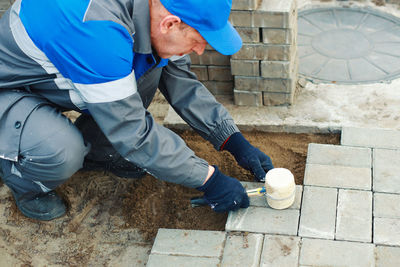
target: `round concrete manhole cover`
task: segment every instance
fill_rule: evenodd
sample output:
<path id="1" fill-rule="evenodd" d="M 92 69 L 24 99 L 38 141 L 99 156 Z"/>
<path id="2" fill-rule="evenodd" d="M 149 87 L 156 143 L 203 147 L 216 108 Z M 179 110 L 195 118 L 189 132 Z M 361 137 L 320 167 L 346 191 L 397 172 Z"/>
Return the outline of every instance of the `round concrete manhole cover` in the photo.
<path id="1" fill-rule="evenodd" d="M 299 73 L 317 82 L 341 83 L 345 84 L 360 83 L 368 83 L 388 81 L 400 76 L 400 18 L 370 9 L 365 9 L 333 7 L 334 8 L 322 8 L 306 10 L 299 13 L 298 35 Z"/>

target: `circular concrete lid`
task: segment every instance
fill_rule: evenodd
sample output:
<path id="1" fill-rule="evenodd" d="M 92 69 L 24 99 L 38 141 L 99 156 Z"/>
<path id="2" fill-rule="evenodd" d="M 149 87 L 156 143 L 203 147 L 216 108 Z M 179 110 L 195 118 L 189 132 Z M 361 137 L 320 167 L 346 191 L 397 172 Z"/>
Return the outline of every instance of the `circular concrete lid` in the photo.
<path id="1" fill-rule="evenodd" d="M 298 28 L 299 73 L 316 82 L 351 84 L 369 83 L 390 81 L 400 76 L 400 19 L 388 14 L 371 9 L 332 7 L 330 8 L 319 8 L 306 10 L 299 13 Z"/>

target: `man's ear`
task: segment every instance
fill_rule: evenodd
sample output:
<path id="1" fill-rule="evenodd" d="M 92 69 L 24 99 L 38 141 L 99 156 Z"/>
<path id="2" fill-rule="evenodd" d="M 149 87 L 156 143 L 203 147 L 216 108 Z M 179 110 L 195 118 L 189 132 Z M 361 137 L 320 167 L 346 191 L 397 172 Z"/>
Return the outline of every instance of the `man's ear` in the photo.
<path id="1" fill-rule="evenodd" d="M 160 25 L 160 32 L 164 34 L 169 32 L 170 31 L 175 27 L 179 26 L 181 22 L 181 19 L 178 17 L 174 15 L 167 15 L 161 20 Z"/>

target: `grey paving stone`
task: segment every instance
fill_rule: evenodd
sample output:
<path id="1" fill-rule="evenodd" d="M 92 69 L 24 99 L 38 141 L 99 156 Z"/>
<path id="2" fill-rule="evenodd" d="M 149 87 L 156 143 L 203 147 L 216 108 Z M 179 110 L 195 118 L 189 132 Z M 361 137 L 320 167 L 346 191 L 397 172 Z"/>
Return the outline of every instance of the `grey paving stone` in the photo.
<path id="1" fill-rule="evenodd" d="M 230 66 L 208 66 L 209 80 L 214 81 L 233 81 L 233 76 L 232 78 L 231 70 Z"/>
<path id="2" fill-rule="evenodd" d="M 203 81 L 204 86 L 214 95 L 230 95 L 231 97 L 233 90 L 233 81 Z"/>
<path id="3" fill-rule="evenodd" d="M 186 230 L 168 229 L 159 229 L 151 252 L 153 254 L 161 254 L 168 255 L 168 254 L 189 256 L 206 257 L 220 257 L 222 253 L 223 245 L 226 236 L 225 232 L 213 231 Z"/>
<path id="4" fill-rule="evenodd" d="M 232 2 L 232 10 L 254 10 L 256 9 L 259 2 L 259 0 L 235 0 L 233 1 Z"/>
<path id="5" fill-rule="evenodd" d="M 259 28 L 245 27 L 237 27 L 235 28 L 241 37 L 243 42 L 246 43 L 256 43 L 260 42 L 260 30 Z"/>
<path id="6" fill-rule="evenodd" d="M 293 44 L 295 39 L 295 31 L 294 29 L 264 28 L 262 30 L 263 43 L 278 44 Z"/>
<path id="7" fill-rule="evenodd" d="M 374 266 L 374 245 L 370 243 L 363 243 L 340 241 L 313 239 L 303 238 L 300 254 L 300 265 L 311 266 L 324 266 L 337 267 L 341 266 L 361 267 Z"/>
<path id="8" fill-rule="evenodd" d="M 356 146 L 377 148 L 400 149 L 400 131 L 385 129 L 358 128 L 358 127 L 343 127 L 341 137 L 341 145 Z"/>
<path id="9" fill-rule="evenodd" d="M 239 90 L 234 89 L 234 101 L 235 105 L 244 106 L 263 106 L 262 92 L 251 92 Z"/>
<path id="10" fill-rule="evenodd" d="M 269 207 L 268 203 L 267 202 L 266 197 L 262 196 L 254 196 L 250 197 L 250 204 L 251 206 L 262 207 Z M 302 196 L 303 187 L 300 185 L 296 185 L 296 193 L 295 200 L 292 206 L 291 206 L 287 209 L 295 209 L 299 210 L 301 206 L 301 202 Z M 245 189 L 247 190 L 259 188 L 264 186 L 264 183 L 250 182 L 241 182 Z"/>
<path id="11" fill-rule="evenodd" d="M 284 210 L 275 210 L 270 208 L 254 207 L 251 206 L 246 209 L 241 209 L 238 211 L 229 213 L 225 229 L 227 231 L 237 231 L 257 233 L 283 234 L 286 235 L 297 235 L 299 214 L 299 210 L 288 209 Z"/>
<path id="12" fill-rule="evenodd" d="M 246 27 L 278 28 L 297 28 L 297 20 L 298 14 L 296 7 L 296 1 L 294 0 L 283 1 L 279 0 L 262 0 L 260 6 L 255 11 L 241 10 L 231 10 L 229 21 L 235 26 Z"/>
<path id="13" fill-rule="evenodd" d="M 195 257 L 183 256 L 163 255 L 151 254 L 147 263 L 147 267 L 190 267 L 220 267 L 220 260 L 217 258 Z"/>
<path id="14" fill-rule="evenodd" d="M 308 149 L 307 163 L 312 164 L 333 165 L 354 167 L 367 168 L 371 168 L 371 149 L 367 148 L 351 147 L 335 145 L 317 144 L 311 143 L 313 144 L 309 144 Z"/>
<path id="15" fill-rule="evenodd" d="M 286 267 L 297 266 L 299 259 L 300 242 L 300 238 L 295 236 L 266 235 L 264 239 L 263 251 L 262 253 L 260 266 L 265 267 L 280 267 L 284 266 Z"/>
<path id="16" fill-rule="evenodd" d="M 295 61 L 297 61 L 295 57 L 288 61 L 261 61 L 261 76 L 265 78 L 284 78 L 289 79 L 293 77 L 294 68 L 296 63 Z"/>
<path id="17" fill-rule="evenodd" d="M 374 220 L 374 244 L 389 245 L 400 246 L 400 219 L 383 218 L 379 218 L 375 217 Z"/>
<path id="18" fill-rule="evenodd" d="M 254 22 L 256 25 L 260 25 L 260 27 L 281 28 L 294 28 L 297 24 L 297 1 L 293 0 L 282 1 L 280 0 L 262 0 L 260 6 L 255 13 Z"/>
<path id="19" fill-rule="evenodd" d="M 214 50 L 205 50 L 203 54 L 200 56 L 194 53 L 191 53 L 190 55 L 192 63 L 192 64 L 205 65 L 210 65 L 229 66 L 230 64 L 230 57 L 228 56 L 223 55 Z"/>
<path id="20" fill-rule="evenodd" d="M 296 52 L 296 48 L 292 45 L 280 44 L 260 44 L 244 44 L 240 50 L 236 54 L 232 55 L 233 59 L 259 60 L 280 61 L 286 61 L 291 60 L 294 56 Z"/>
<path id="21" fill-rule="evenodd" d="M 245 266 L 252 267 L 259 267 L 260 258 L 264 236 L 261 234 L 255 234 L 249 233 L 251 234 L 232 235 L 228 235 L 225 246 L 221 266 L 226 267 L 241 267 Z"/>
<path id="22" fill-rule="evenodd" d="M 334 239 L 336 214 L 337 193 L 337 189 L 330 188 L 316 187 L 305 186 L 303 189 L 303 198 L 300 221 L 299 236 L 306 237 L 313 237 L 330 239 Z"/>
<path id="23" fill-rule="evenodd" d="M 339 191 L 337 212 L 336 227 L 336 240 L 358 241 L 363 242 L 372 242 L 372 192 L 368 191 L 349 190 L 341 189 Z"/>
<path id="24" fill-rule="evenodd" d="M 207 66 L 197 65 L 191 65 L 191 71 L 195 73 L 199 81 L 207 81 L 209 79 L 208 76 L 208 70 Z"/>
<path id="25" fill-rule="evenodd" d="M 263 105 L 266 106 L 276 106 L 289 105 L 293 104 L 294 98 L 294 90 L 293 88 L 293 92 L 288 94 L 288 93 L 265 92 L 261 93 L 263 94 Z"/>
<path id="26" fill-rule="evenodd" d="M 257 60 L 237 60 L 231 59 L 231 67 L 232 75 L 234 75 L 255 76 L 256 77 L 260 75 L 260 69 L 259 64 L 261 63 Z M 236 88 L 239 89 L 241 88 Z"/>
<path id="27" fill-rule="evenodd" d="M 400 150 L 374 149 L 373 158 L 373 192 L 400 193 Z"/>
<path id="28" fill-rule="evenodd" d="M 258 91 L 276 93 L 292 93 L 294 85 L 296 83 L 296 79 L 272 78 L 253 77 L 243 76 L 235 76 L 235 88 L 239 90 L 254 91 Z"/>
<path id="29" fill-rule="evenodd" d="M 396 267 L 400 266 L 400 248 L 396 247 L 377 246 L 375 249 L 375 263 L 376 267 Z"/>
<path id="30" fill-rule="evenodd" d="M 322 186 L 327 187 L 341 188 L 354 189 L 371 190 L 372 186 L 372 175 L 371 168 L 348 167 L 346 166 L 322 165 L 318 164 L 306 164 L 306 167 L 304 179 L 304 185 Z"/>
<path id="31" fill-rule="evenodd" d="M 400 219 L 400 195 L 395 194 L 375 193 L 374 194 L 374 217 L 380 217 L 387 218 Z"/>

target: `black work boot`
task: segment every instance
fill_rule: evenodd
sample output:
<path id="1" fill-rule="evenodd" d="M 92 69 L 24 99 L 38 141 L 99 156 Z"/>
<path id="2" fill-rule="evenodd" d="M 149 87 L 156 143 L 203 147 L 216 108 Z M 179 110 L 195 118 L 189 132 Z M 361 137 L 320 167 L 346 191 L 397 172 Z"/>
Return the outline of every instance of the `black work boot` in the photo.
<path id="1" fill-rule="evenodd" d="M 77 118 L 74 124 L 81 132 L 85 141 L 91 144 L 91 150 L 85 157 L 82 170 L 92 171 L 93 170 L 100 170 L 109 171 L 117 176 L 125 178 L 142 178 L 146 173 L 143 169 L 124 159 L 113 147 L 91 116 L 82 114 L 81 116 Z"/>
<path id="2" fill-rule="evenodd" d="M 21 193 L 17 193 L 15 190 L 11 189 L 13 195 L 17 206 L 24 216 L 31 218 L 39 220 L 48 221 L 63 216 L 66 212 L 66 205 L 62 198 L 54 191 L 46 192 L 48 193 L 38 193 L 40 194 L 28 193 L 23 194 Z"/>

